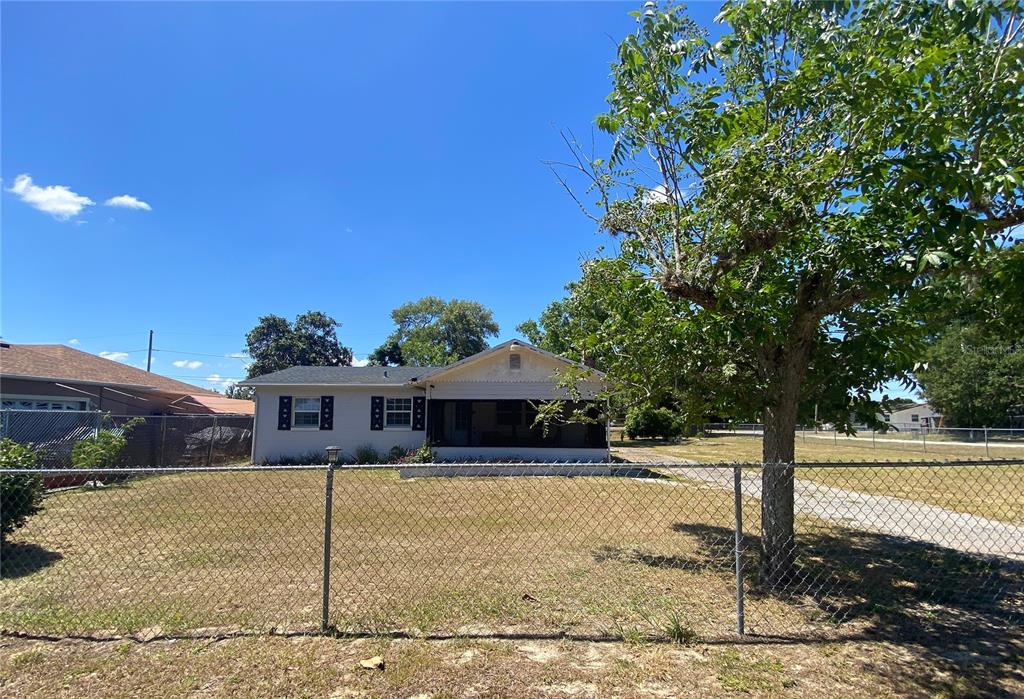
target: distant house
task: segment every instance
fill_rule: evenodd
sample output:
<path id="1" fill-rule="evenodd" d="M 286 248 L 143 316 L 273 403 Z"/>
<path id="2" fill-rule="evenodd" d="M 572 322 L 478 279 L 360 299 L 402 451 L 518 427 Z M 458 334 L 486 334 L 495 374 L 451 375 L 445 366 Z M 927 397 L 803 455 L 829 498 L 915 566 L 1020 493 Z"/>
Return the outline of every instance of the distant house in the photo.
<path id="1" fill-rule="evenodd" d="M 298 366 L 242 381 L 241 385 L 255 388 L 256 408 L 253 460 L 257 463 L 302 455 L 310 452 L 323 453 L 327 446 L 338 446 L 348 455 L 366 444 L 383 453 L 395 446 L 412 449 L 429 442 L 439 459 L 479 460 L 516 459 L 539 461 L 606 461 L 609 455 L 606 426 L 599 418 L 604 408 L 598 397 L 605 387 L 604 374 L 514 339 L 449 365 L 438 367 L 318 367 Z M 580 407 L 594 415 L 594 422 L 571 422 L 550 425 L 547 431 L 534 424 L 538 401 L 570 398 L 557 384 L 558 373 L 571 367 L 590 372 L 580 387 Z"/>
<path id="2" fill-rule="evenodd" d="M 254 415 L 255 407 L 253 401 L 229 399 L 218 393 L 65 346 L 50 344 L 15 344 L 0 342 L 0 399 L 5 409 L 74 411 L 99 410 L 117 415 L 238 414 Z"/>
<path id="3" fill-rule="evenodd" d="M 941 423 L 941 415 L 937 412 L 926 402 L 921 402 L 897 410 L 882 416 L 885 421 L 900 429 L 908 429 L 938 427 Z"/>

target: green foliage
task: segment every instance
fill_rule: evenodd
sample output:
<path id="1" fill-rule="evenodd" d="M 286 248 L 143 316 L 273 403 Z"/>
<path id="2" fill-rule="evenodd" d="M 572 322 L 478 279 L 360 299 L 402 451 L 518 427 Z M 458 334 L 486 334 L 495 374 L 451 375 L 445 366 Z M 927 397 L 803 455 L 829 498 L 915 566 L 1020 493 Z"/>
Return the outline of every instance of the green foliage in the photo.
<path id="1" fill-rule="evenodd" d="M 666 407 L 656 407 L 646 404 L 629 409 L 624 426 L 624 434 L 631 439 L 637 439 L 654 438 L 666 440 L 678 439 L 683 433 L 684 425 L 679 415 Z"/>
<path id="2" fill-rule="evenodd" d="M 38 467 L 38 455 L 33 445 L 17 443 L 7 437 L 0 440 L 0 539 L 4 539 L 16 529 L 24 525 L 29 517 L 41 511 L 43 507 L 44 483 L 41 476 L 28 474 L 4 474 L 3 469 L 30 469 Z"/>
<path id="3" fill-rule="evenodd" d="M 1024 416 L 1024 346 L 1006 343 L 994 334 L 979 327 L 952 328 L 929 348 L 927 368 L 917 373 L 924 397 L 943 417 L 944 424 L 953 427 L 1010 427 L 1014 416 Z"/>
<path id="4" fill-rule="evenodd" d="M 870 392 L 889 380 L 908 380 L 938 316 L 929 312 L 948 280 L 982 268 L 1024 214 L 1024 54 L 1021 47 L 1020 3 L 862 2 L 858 3 L 756 2 L 727 2 L 719 18 L 726 30 L 714 45 L 677 5 L 644 9 L 637 30 L 619 45 L 608 109 L 596 122 L 614 139 L 608 157 L 594 158 L 572 145 L 603 229 L 621 240 L 618 257 L 589 263 L 571 299 L 601 311 L 570 312 L 571 346 L 596 353 L 615 381 L 639 399 L 648 392 L 655 400 L 682 387 L 707 401 L 709 410 L 738 419 L 763 419 L 772 433 L 787 434 L 797 419 L 810 419 L 816 403 L 822 419 L 848 426 L 851 418 L 874 423 L 878 407 Z M 791 461 L 792 439 L 765 439 L 767 460 Z M 1002 279 L 1015 280 L 1014 270 L 1006 267 Z"/>
<path id="5" fill-rule="evenodd" d="M 429 443 L 425 441 L 424 443 L 413 452 L 411 457 L 413 462 L 420 463 L 433 463 L 436 459 L 435 454 Z"/>
<path id="6" fill-rule="evenodd" d="M 134 418 L 119 426 L 111 429 L 101 429 L 95 434 L 76 442 L 72 448 L 71 459 L 74 466 L 78 468 L 109 468 L 117 465 L 117 460 L 127 443 L 128 436 L 134 427 L 144 421 L 140 418 Z"/>
<path id="7" fill-rule="evenodd" d="M 417 301 L 404 304 L 391 313 L 397 329 L 370 356 L 371 363 L 381 365 L 440 366 L 473 355 L 487 348 L 487 338 L 498 334 L 499 328 L 490 310 L 477 302 L 456 299 L 446 302 L 438 297 L 428 296 Z"/>
<path id="8" fill-rule="evenodd" d="M 378 451 L 372 445 L 366 444 L 357 447 L 354 454 L 354 464 L 380 464 L 384 461 Z"/>
<path id="9" fill-rule="evenodd" d="M 296 317 L 293 324 L 281 316 L 269 315 L 261 317 L 258 324 L 246 336 L 247 348 L 252 361 L 248 368 L 248 379 L 297 365 L 308 366 L 351 366 L 353 355 L 351 349 L 342 345 L 337 336 L 337 329 L 341 325 L 328 315 L 318 311 L 310 311 Z"/>
<path id="10" fill-rule="evenodd" d="M 225 388 L 224 393 L 225 397 L 233 399 L 250 400 L 254 399 L 254 388 L 235 385 L 231 385 Z"/>

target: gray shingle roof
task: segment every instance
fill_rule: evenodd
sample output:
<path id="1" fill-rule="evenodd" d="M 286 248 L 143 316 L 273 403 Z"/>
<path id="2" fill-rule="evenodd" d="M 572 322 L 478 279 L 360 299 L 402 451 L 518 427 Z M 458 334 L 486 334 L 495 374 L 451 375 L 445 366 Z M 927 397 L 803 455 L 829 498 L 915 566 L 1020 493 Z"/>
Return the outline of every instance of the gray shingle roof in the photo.
<path id="1" fill-rule="evenodd" d="M 246 380 L 240 385 L 272 385 L 276 384 L 297 385 L 356 385 L 403 384 L 429 372 L 434 367 L 415 367 L 411 366 L 393 367 L 372 366 L 358 367 L 334 367 L 294 366 L 286 369 Z"/>

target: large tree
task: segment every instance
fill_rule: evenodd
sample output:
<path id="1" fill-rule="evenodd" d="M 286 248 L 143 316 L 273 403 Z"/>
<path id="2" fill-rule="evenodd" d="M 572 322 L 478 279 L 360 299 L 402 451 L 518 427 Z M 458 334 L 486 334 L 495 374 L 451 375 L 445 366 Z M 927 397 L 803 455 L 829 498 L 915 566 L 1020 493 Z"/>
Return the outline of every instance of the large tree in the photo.
<path id="1" fill-rule="evenodd" d="M 944 424 L 951 427 L 1010 427 L 1014 417 L 1024 414 L 1024 345 L 1014 344 L 979 326 L 954 327 L 944 334 L 929 349 L 927 366 L 917 373 L 924 397 L 943 417 Z"/>
<path id="2" fill-rule="evenodd" d="M 718 358 L 717 384 L 729 386 L 734 410 L 762 417 L 764 462 L 793 464 L 795 424 L 819 401 L 833 406 L 832 418 L 846 425 L 852 411 L 871 421 L 875 412 L 869 393 L 884 380 L 908 376 L 930 319 L 921 312 L 938 279 L 975 266 L 1011 227 L 1024 222 L 1024 65 L 1021 2 L 937 3 L 931 0 L 767 3 L 752 0 L 727 3 L 718 18 L 725 30 L 715 43 L 676 6 L 644 5 L 636 32 L 620 43 L 607 110 L 596 123 L 614 138 L 608 157 L 598 158 L 571 141 L 572 168 L 583 174 L 599 206 L 594 216 L 606 231 L 621 238 L 623 264 L 671 300 L 664 318 L 693 357 Z M 762 470 L 762 577 L 771 583 L 785 580 L 793 568 L 793 468 L 775 467 Z"/>
<path id="3" fill-rule="evenodd" d="M 276 315 L 261 316 L 257 325 L 246 336 L 248 352 L 252 360 L 248 367 L 248 379 L 297 365 L 310 366 L 351 366 L 353 355 L 351 349 L 341 344 L 337 336 L 337 328 L 341 325 L 334 319 L 320 311 L 310 311 L 296 317 L 294 323 Z"/>
<path id="4" fill-rule="evenodd" d="M 396 328 L 370 356 L 371 364 L 435 366 L 446 364 L 475 354 L 488 348 L 487 338 L 498 334 L 499 330 L 491 311 L 478 302 L 456 299 L 447 302 L 435 296 L 428 296 L 395 308 L 391 314 Z"/>

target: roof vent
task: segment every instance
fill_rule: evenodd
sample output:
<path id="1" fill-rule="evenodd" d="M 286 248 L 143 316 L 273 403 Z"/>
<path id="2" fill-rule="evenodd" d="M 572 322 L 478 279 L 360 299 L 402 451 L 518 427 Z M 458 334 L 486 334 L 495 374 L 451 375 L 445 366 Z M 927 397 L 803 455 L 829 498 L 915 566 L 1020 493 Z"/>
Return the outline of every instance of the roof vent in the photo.
<path id="1" fill-rule="evenodd" d="M 388 371 L 386 368 L 383 372 L 384 379 L 389 377 Z"/>

